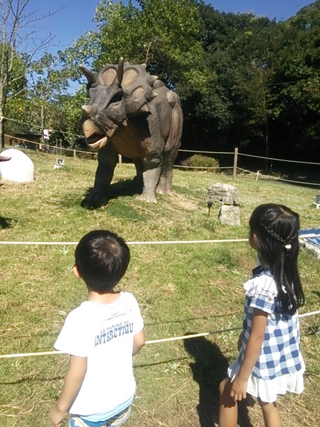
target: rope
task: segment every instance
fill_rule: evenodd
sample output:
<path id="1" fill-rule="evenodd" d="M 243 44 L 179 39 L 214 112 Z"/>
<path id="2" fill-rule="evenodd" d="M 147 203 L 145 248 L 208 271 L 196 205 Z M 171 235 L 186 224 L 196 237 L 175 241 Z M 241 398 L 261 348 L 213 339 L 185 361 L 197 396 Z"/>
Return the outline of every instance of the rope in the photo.
<path id="1" fill-rule="evenodd" d="M 212 331 L 197 334 L 193 334 L 175 337 L 153 340 L 148 340 L 144 343 L 147 345 L 156 344 L 167 342 L 170 342 L 180 340 L 192 339 L 194 338 L 203 337 L 220 333 L 230 332 L 243 329 L 240 327 L 233 327 L 235 328 L 230 328 Z M 10 354 L 0 355 L 0 359 L 5 359 L 21 357 L 28 357 L 39 356 L 50 355 L 67 354 L 59 351 L 46 351 L 48 352 L 26 353 L 22 353 Z M 320 314 L 320 310 L 316 311 L 299 315 L 299 318 L 301 318 L 313 315 Z"/>
<path id="2" fill-rule="evenodd" d="M 29 142 L 37 146 L 42 145 L 50 146 L 53 150 L 59 150 L 67 152 L 73 152 L 91 155 L 91 156 L 95 154 L 95 152 L 89 151 L 79 150 L 72 148 L 59 147 L 26 139 L 7 134 L 5 134 L 9 137 L 17 139 L 20 141 Z M 216 167 L 196 166 L 192 166 L 174 165 L 173 167 L 176 169 L 206 170 L 215 170 L 232 169 L 233 166 Z M 275 177 L 268 175 L 264 175 L 260 174 L 261 178 L 264 178 L 276 181 L 292 183 L 308 185 L 315 186 L 320 186 L 320 183 L 314 183 L 301 181 L 289 180 L 284 179 Z M 306 162 L 297 161 L 281 159 L 269 158 L 265 157 L 238 153 L 244 156 L 265 159 L 283 161 L 283 162 L 300 163 L 318 165 L 320 165 L 320 163 Z M 198 151 L 198 153 L 221 154 L 232 154 L 225 152 L 214 152 Z M 256 172 L 251 171 L 243 168 L 237 167 L 237 171 L 238 170 L 256 175 Z M 192 152 L 196 152 L 191 150 L 180 150 L 178 151 Z M 58 155 L 57 153 L 54 154 Z"/>
<path id="3" fill-rule="evenodd" d="M 320 310 L 317 311 L 306 313 L 299 315 L 299 318 L 307 317 L 313 315 L 319 314 L 320 312 Z"/>
<path id="4" fill-rule="evenodd" d="M 234 152 L 225 152 L 207 151 L 191 150 L 183 149 L 179 149 L 179 152 L 189 152 L 203 154 L 210 154 L 227 155 L 234 155 Z"/>
<path id="5" fill-rule="evenodd" d="M 237 243 L 248 242 L 247 238 L 243 239 L 226 239 L 204 240 L 199 240 L 177 241 L 155 241 L 135 242 L 136 241 L 129 242 L 125 242 L 129 245 L 152 245 L 175 244 L 204 244 L 209 243 L 207 244 L 218 243 Z M 45 245 L 50 246 L 61 246 L 61 245 L 65 246 L 72 245 L 76 246 L 79 242 L 50 242 L 46 241 L 42 242 L 29 241 L 25 242 L 19 241 L 0 241 L 0 245 L 37 245 L 41 246 Z M 301 235 L 298 237 L 302 239 L 315 236 L 319 235 L 316 233 L 312 233 L 307 235 Z"/>
<path id="6" fill-rule="evenodd" d="M 231 169 L 234 167 L 230 166 L 221 167 L 219 166 L 215 167 L 199 166 L 190 166 L 178 165 L 174 165 L 174 168 L 194 169 L 200 169 L 205 170 L 216 169 L 220 170 L 225 169 Z"/>
<path id="7" fill-rule="evenodd" d="M 238 152 L 238 156 L 248 157 L 262 159 L 282 162 L 295 163 L 313 165 L 320 165 L 320 163 L 316 162 L 311 162 L 285 159 L 255 155 L 247 154 Z M 193 150 L 183 149 L 179 149 L 178 152 L 186 152 L 202 154 L 206 154 L 229 155 L 234 155 L 234 152 L 230 152 L 208 151 Z M 8 135 L 10 137 L 22 140 L 36 144 L 41 144 L 34 141 L 28 140 L 23 139 L 16 136 Z M 0 118 L 19 123 L 28 124 L 28 123 L 23 122 L 13 119 L 2 116 L 3 117 Z M 74 136 L 78 138 L 84 138 L 84 135 L 72 134 L 68 135 Z M 52 129 L 53 132 L 59 132 L 63 134 L 68 134 L 67 132 L 63 132 L 59 130 Z M 68 150 L 67 148 L 63 148 L 64 150 Z M 78 152 L 83 152 L 82 150 Z M 89 152 L 91 154 L 93 153 Z"/>
<path id="8" fill-rule="evenodd" d="M 238 155 L 241 156 L 247 157 L 264 159 L 269 160 L 286 162 L 293 163 L 305 164 L 314 165 L 320 165 L 320 163 L 314 162 L 301 161 L 295 160 L 283 159 L 279 158 L 267 157 L 255 155 L 246 154 L 238 152 Z"/>
<path id="9" fill-rule="evenodd" d="M 285 182 L 301 184 L 308 185 L 320 186 L 320 183 L 314 183 L 302 181 L 289 180 L 281 178 L 275 178 L 276 181 L 281 181 Z"/>
<path id="10" fill-rule="evenodd" d="M 6 134 L 7 137 L 12 138 L 18 141 L 19 141 L 30 143 L 39 147 L 40 145 L 45 146 L 49 146 L 51 149 L 56 150 L 66 151 L 79 153 L 91 155 L 97 154 L 93 151 L 77 150 L 78 149 L 64 147 L 60 147 L 55 145 L 51 145 L 47 142 L 39 142 L 23 138 L 8 134 Z M 26 149 L 29 147 L 21 147 Z M 51 153 L 54 154 L 58 154 L 56 153 Z"/>
<path id="11" fill-rule="evenodd" d="M 66 132 L 59 129 L 49 129 L 53 131 L 51 132 L 56 132 L 61 133 L 64 135 L 68 135 L 83 139 L 84 137 L 83 135 L 75 134 Z M 30 123 L 24 122 L 20 120 L 10 118 L 2 116 L 2 119 L 13 122 L 21 124 L 30 125 Z M 39 128 L 39 133 L 41 130 L 41 126 L 36 126 L 34 127 Z M 19 139 L 21 138 L 15 137 L 13 137 Z"/>
<path id="12" fill-rule="evenodd" d="M 285 182 L 292 183 L 307 185 L 311 185 L 320 187 L 320 183 L 313 183 L 309 182 L 301 181 L 290 180 L 273 176 L 269 175 L 265 175 L 260 173 L 259 177 L 260 181 L 262 179 L 267 179 L 275 181 Z M 243 172 L 251 173 L 252 174 L 256 176 L 258 174 L 255 172 L 251 171 L 247 169 L 242 169 L 244 168 L 237 167 L 237 169 Z"/>
<path id="13" fill-rule="evenodd" d="M 215 240 L 201 240 L 179 241 L 157 241 L 135 242 L 125 242 L 129 245 L 150 245 L 171 244 L 187 244 L 210 243 L 220 243 L 243 242 L 247 242 L 249 239 L 227 239 L 221 240 L 217 239 Z M 35 242 L 31 241 L 27 242 L 9 241 L 0 241 L 0 245 L 77 245 L 79 242 Z"/>

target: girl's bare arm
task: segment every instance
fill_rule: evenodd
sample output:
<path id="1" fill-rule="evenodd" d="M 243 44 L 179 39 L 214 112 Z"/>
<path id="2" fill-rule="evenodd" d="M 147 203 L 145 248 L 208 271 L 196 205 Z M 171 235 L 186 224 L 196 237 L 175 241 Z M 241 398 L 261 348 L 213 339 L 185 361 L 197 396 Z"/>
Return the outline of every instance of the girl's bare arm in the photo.
<path id="1" fill-rule="evenodd" d="M 240 400 L 245 399 L 246 395 L 247 383 L 249 377 L 259 357 L 262 345 L 264 339 L 268 316 L 267 313 L 257 309 L 254 309 L 253 313 L 252 326 L 251 332 L 246 349 L 243 362 L 238 375 L 233 382 L 231 391 L 230 395 L 236 400 Z"/>

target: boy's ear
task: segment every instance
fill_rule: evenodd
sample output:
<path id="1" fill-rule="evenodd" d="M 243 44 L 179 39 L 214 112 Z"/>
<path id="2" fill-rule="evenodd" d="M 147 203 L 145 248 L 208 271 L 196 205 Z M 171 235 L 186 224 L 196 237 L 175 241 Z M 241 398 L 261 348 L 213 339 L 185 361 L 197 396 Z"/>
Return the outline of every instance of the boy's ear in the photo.
<path id="1" fill-rule="evenodd" d="M 73 268 L 73 272 L 76 278 L 79 279 L 81 278 L 81 274 L 80 276 L 78 269 L 76 265 L 74 265 Z"/>

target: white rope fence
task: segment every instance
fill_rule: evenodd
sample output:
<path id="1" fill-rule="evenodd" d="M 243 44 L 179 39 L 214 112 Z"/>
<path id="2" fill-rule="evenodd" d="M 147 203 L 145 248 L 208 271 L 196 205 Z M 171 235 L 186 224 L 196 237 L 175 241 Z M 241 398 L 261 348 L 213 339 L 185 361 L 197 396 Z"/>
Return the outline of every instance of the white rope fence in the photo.
<path id="1" fill-rule="evenodd" d="M 255 155 L 247 154 L 239 152 L 238 151 L 238 155 L 241 156 L 255 158 L 270 160 L 275 161 L 292 163 L 305 164 L 314 165 L 318 165 L 319 167 L 320 163 L 318 162 L 314 162 L 302 161 L 285 159 L 279 158 L 267 157 Z"/>
<path id="2" fill-rule="evenodd" d="M 216 239 L 212 240 L 200 240 L 178 241 L 157 241 L 135 242 L 127 242 L 128 245 L 144 245 L 177 244 L 199 244 L 208 243 L 237 243 L 248 242 L 248 239 Z M 236 328 L 231 328 L 189 335 L 153 340 L 146 341 L 146 345 L 181 340 L 190 339 L 200 337 L 204 337 L 212 334 L 223 333 L 241 329 L 241 327 L 234 327 Z M 73 245 L 77 245 L 79 242 L 35 242 L 31 241 L 27 242 L 7 241 L 1 241 L 0 245 Z M 63 354 L 62 352 L 56 351 L 45 351 L 47 352 L 27 353 L 21 353 L 0 355 L 0 359 L 40 356 Z M 320 310 L 299 315 L 300 318 L 313 315 L 320 314 Z"/>
<path id="3" fill-rule="evenodd" d="M 243 329 L 241 327 L 233 327 L 235 328 L 230 328 L 218 330 L 196 334 L 192 334 L 175 337 L 171 337 L 167 338 L 152 340 L 148 340 L 144 343 L 147 345 L 156 344 L 175 341 L 182 340 L 192 339 L 222 333 L 230 332 Z M 0 359 L 18 358 L 27 357 L 44 356 L 66 354 L 59 351 L 45 351 L 47 352 L 25 353 L 21 353 L 0 355 Z M 320 314 L 320 310 L 315 311 L 299 315 L 299 318 L 302 318 L 314 315 Z"/>
<path id="4" fill-rule="evenodd" d="M 203 240 L 169 241 L 156 241 L 134 242 L 125 242 L 129 245 L 153 245 L 176 244 L 193 244 L 216 243 L 231 243 L 248 242 L 248 238 L 244 239 L 223 239 L 207 240 Z M 61 245 L 65 246 L 70 245 L 77 245 L 79 242 L 47 242 L 25 241 L 27 242 L 19 241 L 0 241 L 0 245 L 49 245 L 47 246 L 54 245 Z"/>
<path id="5" fill-rule="evenodd" d="M 56 156 L 60 150 L 60 156 L 68 152 L 72 152 L 74 157 L 76 157 L 76 153 L 80 153 L 83 155 L 95 156 L 94 151 L 79 150 L 75 148 L 60 147 L 51 145 L 48 143 L 34 141 L 12 135 L 6 134 L 9 138 L 21 141 L 24 143 L 30 143 L 36 146 L 47 146 L 56 151 Z M 288 163 L 293 163 L 309 165 L 320 165 L 320 163 L 287 159 L 268 157 L 237 152 L 237 156 L 260 159 Z M 235 168 L 233 166 L 219 166 L 213 167 L 207 166 L 188 166 L 175 164 L 173 167 L 176 169 L 193 170 L 200 170 L 213 171 L 218 170 L 222 171 Z M 266 174 L 260 174 L 260 178 L 273 180 L 274 181 L 315 186 L 316 187 L 320 187 L 320 183 L 314 183 L 302 181 L 291 180 L 268 175 Z M 183 149 L 179 149 L 179 152 L 185 152 L 202 154 L 225 155 L 235 155 L 235 152 L 206 151 Z M 236 170 L 238 170 L 256 175 L 258 173 L 249 170 L 243 169 L 237 166 L 236 165 Z M 74 136 L 83 138 L 83 136 L 74 134 Z M 17 121 L 17 120 L 5 118 L 8 120 Z M 118 163 L 123 163 L 120 159 Z"/>
<path id="6" fill-rule="evenodd" d="M 249 154 L 238 152 L 239 156 L 255 158 L 281 162 L 296 163 L 303 164 L 316 165 L 320 165 L 320 162 L 313 162 L 294 160 L 262 156 Z M 226 151 L 206 151 L 186 149 L 179 149 L 179 152 L 186 152 L 202 154 L 230 155 L 234 155 L 234 152 Z M 76 134 L 62 131 L 58 129 L 52 129 L 52 132 L 56 132 L 61 133 L 64 135 L 71 136 L 78 138 L 84 139 L 84 136 L 81 134 Z M 20 120 L 10 118 L 3 116 L 0 117 L 8 121 L 29 125 L 31 124 Z M 27 142 L 31 142 L 37 144 L 35 141 L 29 141 L 26 139 L 11 135 L 7 136 L 17 139 L 23 140 Z M 38 126 L 40 132 L 41 128 L 42 127 Z M 68 150 L 67 147 L 63 149 Z"/>
<path id="7" fill-rule="evenodd" d="M 251 174 L 256 177 L 256 180 L 261 179 L 259 180 L 264 179 L 272 181 L 283 182 L 292 183 L 294 184 L 307 185 L 320 187 L 320 183 L 315 183 L 304 181 L 289 180 L 284 178 L 279 177 L 260 173 L 257 175 L 258 172 L 256 172 L 238 167 L 236 169 L 245 173 Z"/>
<path id="8" fill-rule="evenodd" d="M 201 240 L 179 241 L 157 241 L 135 242 L 125 242 L 129 245 L 150 245 L 177 244 L 194 244 L 213 243 L 248 242 L 248 239 L 215 239 L 213 240 Z M 12 241 L 1 241 L 0 245 L 48 245 L 54 246 L 61 245 L 65 246 L 70 245 L 77 245 L 79 242 L 38 242 L 30 241 L 26 242 Z M 152 344 L 170 341 L 185 339 L 189 339 L 197 337 L 206 336 L 213 333 L 224 332 L 234 330 L 234 328 L 226 330 L 213 332 L 208 332 L 199 334 L 189 335 L 182 337 L 176 337 L 161 339 L 156 340 L 146 341 L 146 344 Z M 40 356 L 63 354 L 62 352 L 56 351 L 46 351 L 48 352 L 26 353 L 20 353 L 14 354 L 0 355 L 0 359 L 15 358 L 27 357 Z"/>

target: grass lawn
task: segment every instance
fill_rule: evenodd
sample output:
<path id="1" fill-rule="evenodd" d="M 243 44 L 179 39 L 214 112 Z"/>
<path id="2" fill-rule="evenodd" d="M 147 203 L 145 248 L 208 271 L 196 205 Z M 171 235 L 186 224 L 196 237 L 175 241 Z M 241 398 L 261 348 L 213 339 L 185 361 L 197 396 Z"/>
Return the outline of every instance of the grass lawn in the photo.
<path id="1" fill-rule="evenodd" d="M 214 427 L 218 413 L 218 383 L 225 375 L 226 367 L 237 355 L 237 328 L 241 326 L 244 295 L 242 285 L 249 277 L 257 258 L 247 243 L 229 243 L 163 244 L 131 245 L 131 264 L 119 288 L 133 293 L 139 302 L 145 322 L 147 340 L 181 336 L 192 333 L 213 332 L 204 337 L 146 345 L 134 361 L 137 390 L 131 417 L 125 426 Z M 106 206 L 95 210 L 83 209 L 80 204 L 88 188 L 93 184 L 97 161 L 66 157 L 64 168 L 54 169 L 55 155 L 27 152 L 35 164 L 35 182 L 27 184 L 5 183 L 0 190 L 0 242 L 77 242 L 84 234 L 93 229 L 106 228 L 116 232 L 128 242 L 178 241 L 246 238 L 248 234 L 248 219 L 253 209 L 261 203 L 272 202 L 286 204 L 300 214 L 302 228 L 319 227 L 320 210 L 315 209 L 312 202 L 317 192 L 314 188 L 256 179 L 241 174 L 234 183 L 231 175 L 174 170 L 174 193 L 172 197 L 158 195 L 158 204 L 149 204 L 136 200 L 130 181 L 134 175 L 133 165 L 117 165 L 112 188 L 113 197 Z M 50 351 L 68 313 L 87 297 L 84 284 L 72 276 L 74 245 L 26 245 L 1 245 L 1 275 L 0 302 L 1 354 Z M 0 359 L 0 427 L 42 427 L 50 425 L 48 411 L 60 393 L 68 361 L 64 355 Z M 285 395 L 278 400 L 284 427 L 315 426 L 320 418 L 320 335 L 320 315 L 301 318 L 302 348 L 307 368 L 304 393 L 300 396 Z M 239 189 L 241 226 L 231 227 L 218 223 L 219 205 L 214 205 L 209 216 L 205 199 L 208 186 L 218 182 L 233 184 Z M 319 310 L 319 281 L 320 261 L 302 248 L 300 255 L 300 272 L 306 296 L 306 305 L 300 310 L 300 314 Z M 257 404 L 249 400 L 241 408 L 241 427 L 263 426 L 263 420 Z"/>

